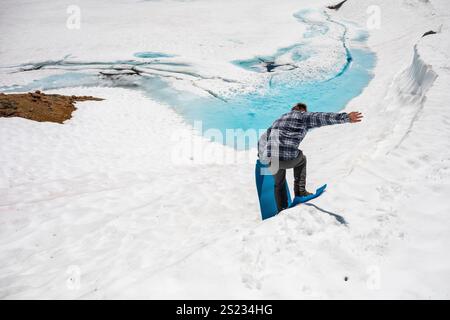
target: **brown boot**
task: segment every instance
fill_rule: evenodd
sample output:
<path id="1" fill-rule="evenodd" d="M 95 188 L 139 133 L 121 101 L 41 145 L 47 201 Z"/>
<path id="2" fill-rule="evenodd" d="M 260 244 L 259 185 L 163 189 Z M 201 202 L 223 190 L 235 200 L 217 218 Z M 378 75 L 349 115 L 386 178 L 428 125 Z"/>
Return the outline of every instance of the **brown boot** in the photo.
<path id="1" fill-rule="evenodd" d="M 295 197 L 303 197 L 308 196 L 313 194 L 305 190 L 300 190 L 296 192 L 295 193 Z"/>

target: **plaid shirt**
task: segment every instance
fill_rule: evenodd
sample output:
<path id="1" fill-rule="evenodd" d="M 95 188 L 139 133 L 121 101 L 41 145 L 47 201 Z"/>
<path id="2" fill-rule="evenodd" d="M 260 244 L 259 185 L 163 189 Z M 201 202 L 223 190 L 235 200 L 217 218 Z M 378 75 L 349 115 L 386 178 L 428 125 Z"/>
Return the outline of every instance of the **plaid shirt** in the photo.
<path id="1" fill-rule="evenodd" d="M 345 123 L 350 121 L 349 117 L 347 113 L 335 113 L 313 112 L 292 111 L 283 115 L 277 120 L 272 125 L 260 138 L 258 144 L 258 157 L 264 162 L 269 163 L 271 158 L 277 157 L 281 161 L 291 160 L 297 158 L 300 152 L 298 148 L 301 142 L 306 135 L 309 129 L 329 125 Z"/>

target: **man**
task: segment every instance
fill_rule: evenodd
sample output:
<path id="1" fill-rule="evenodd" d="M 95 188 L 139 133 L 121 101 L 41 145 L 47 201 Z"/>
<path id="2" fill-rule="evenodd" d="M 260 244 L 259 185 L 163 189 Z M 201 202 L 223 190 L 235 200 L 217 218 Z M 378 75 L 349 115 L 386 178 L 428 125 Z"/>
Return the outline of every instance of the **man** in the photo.
<path id="1" fill-rule="evenodd" d="M 258 144 L 258 156 L 263 163 L 270 164 L 270 172 L 274 175 L 275 185 L 275 196 L 278 212 L 282 211 L 288 207 L 287 191 L 285 187 L 286 177 L 286 169 L 294 168 L 294 190 L 295 196 L 306 196 L 311 194 L 306 189 L 306 158 L 298 147 L 310 129 L 328 125 L 347 123 L 356 123 L 361 121 L 363 117 L 360 112 L 341 113 L 308 112 L 305 104 L 301 103 L 297 103 L 290 112 L 283 115 L 277 120 L 272 125 L 260 138 Z"/>

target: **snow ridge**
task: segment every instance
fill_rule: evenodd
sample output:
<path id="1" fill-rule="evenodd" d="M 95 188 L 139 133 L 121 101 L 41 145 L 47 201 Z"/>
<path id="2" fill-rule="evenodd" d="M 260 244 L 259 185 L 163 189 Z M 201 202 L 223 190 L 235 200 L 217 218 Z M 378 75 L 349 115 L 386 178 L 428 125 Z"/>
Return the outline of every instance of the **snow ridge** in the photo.
<path id="1" fill-rule="evenodd" d="M 396 123 L 391 127 L 392 133 L 398 132 L 399 138 L 393 148 L 386 152 L 387 155 L 392 151 L 398 148 L 409 134 L 414 124 L 423 110 L 427 95 L 427 93 L 433 85 L 438 76 L 434 71 L 431 65 L 426 63 L 420 54 L 418 44 L 414 45 L 414 52 L 411 64 L 398 75 L 394 79 L 387 97 L 387 106 L 386 111 L 391 112 L 395 112 Z"/>
<path id="2" fill-rule="evenodd" d="M 422 103 L 426 97 L 426 93 L 431 87 L 438 76 L 433 70 L 431 65 L 427 64 L 422 58 L 419 52 L 417 44 L 414 47 L 414 53 L 413 60 L 410 66 L 399 75 L 395 82 L 397 85 L 397 95 L 400 100 L 405 103 L 417 102 Z"/>

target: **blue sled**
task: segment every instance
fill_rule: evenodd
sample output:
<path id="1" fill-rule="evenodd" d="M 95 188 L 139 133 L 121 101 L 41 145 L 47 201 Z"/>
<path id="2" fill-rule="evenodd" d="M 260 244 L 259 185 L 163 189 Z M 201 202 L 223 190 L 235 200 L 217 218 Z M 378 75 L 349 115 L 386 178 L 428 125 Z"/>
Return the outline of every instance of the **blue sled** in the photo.
<path id="1" fill-rule="evenodd" d="M 289 208 L 295 207 L 296 205 L 307 202 L 320 196 L 325 190 L 327 186 L 327 184 L 324 185 L 317 189 L 315 193 L 307 196 L 299 197 L 295 197 L 293 201 L 290 205 Z"/>
<path id="2" fill-rule="evenodd" d="M 255 167 L 255 176 L 262 219 L 264 220 L 272 217 L 277 215 L 278 211 L 275 198 L 274 191 L 274 176 L 267 172 L 268 165 L 264 165 L 258 159 Z M 316 190 L 316 193 L 312 195 L 303 197 L 296 197 L 292 202 L 287 182 L 286 186 L 288 198 L 288 204 L 289 208 L 295 207 L 298 204 L 307 202 L 320 196 L 326 189 L 327 185 L 325 185 Z"/>
<path id="3" fill-rule="evenodd" d="M 264 164 L 257 160 L 255 170 L 255 175 L 261 213 L 263 220 L 270 218 L 277 215 L 278 211 L 275 198 L 274 191 L 274 177 L 268 171 L 269 166 Z M 291 205 L 291 199 L 289 189 L 286 182 L 286 186 L 288 198 L 288 204 Z"/>

